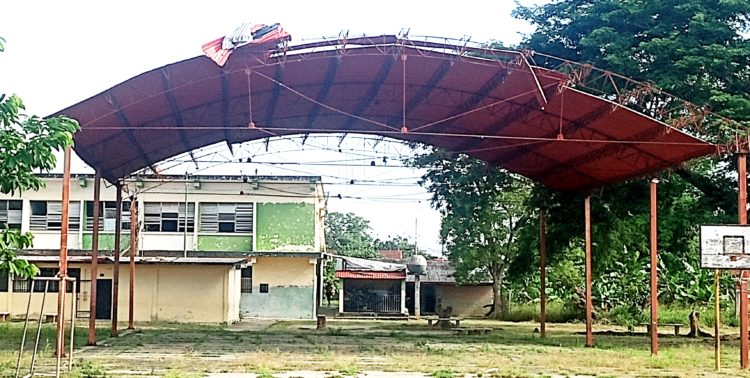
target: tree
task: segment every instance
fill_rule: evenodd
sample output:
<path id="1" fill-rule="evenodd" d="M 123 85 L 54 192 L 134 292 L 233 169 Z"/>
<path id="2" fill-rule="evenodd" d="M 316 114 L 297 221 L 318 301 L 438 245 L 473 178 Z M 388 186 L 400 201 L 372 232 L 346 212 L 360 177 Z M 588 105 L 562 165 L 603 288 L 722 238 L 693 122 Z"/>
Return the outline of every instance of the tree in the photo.
<path id="1" fill-rule="evenodd" d="M 643 1 L 637 0 L 560 0 L 537 6 L 527 7 L 519 6 L 515 11 L 516 17 L 529 21 L 537 29 L 523 41 L 522 47 L 576 61 L 593 63 L 597 67 L 617 72 L 638 80 L 650 82 L 660 88 L 699 105 L 707 105 L 720 114 L 744 122 L 750 121 L 750 41 L 741 35 L 749 29 L 750 4 L 746 1 L 688 0 Z M 735 168 L 734 160 L 702 159 L 664 174 L 659 185 L 659 236 L 661 287 L 668 300 L 702 301 L 710 299 L 710 291 L 699 288 L 709 286 L 710 275 L 697 267 L 697 225 L 703 223 L 732 223 L 736 216 L 736 178 L 731 173 Z M 596 191 L 592 204 L 594 242 L 597 250 L 594 258 L 594 272 L 613 271 L 619 274 L 599 277 L 605 283 L 610 282 L 614 290 L 602 284 L 593 288 L 602 303 L 618 296 L 621 303 L 639 304 L 646 295 L 645 289 L 628 292 L 618 287 L 633 287 L 625 282 L 615 282 L 614 278 L 640 282 L 648 259 L 648 233 L 647 179 L 638 179 Z M 534 206 L 548 206 L 550 220 L 548 229 L 550 252 L 558 253 L 578 242 L 583 230 L 581 196 L 550 192 L 538 187 L 534 191 Z M 689 130 L 700 136 L 716 132 L 709 127 L 702 130 Z"/>
<path id="2" fill-rule="evenodd" d="M 72 135 L 79 127 L 77 122 L 69 118 L 62 116 L 45 119 L 36 116 L 23 114 L 25 108 L 20 98 L 14 95 L 8 96 L 0 93 L 0 191 L 4 194 L 20 194 L 27 190 L 38 190 L 45 183 L 33 173 L 40 171 L 47 172 L 54 168 L 56 163 L 54 152 L 73 145 Z M 16 276 L 29 277 L 38 274 L 38 268 L 17 256 L 15 251 L 32 246 L 33 237 L 32 233 L 22 233 L 18 230 L 8 228 L 7 224 L 0 224 L 0 271 L 9 271 Z M 0 37 L 0 53 L 4 50 L 4 40 Z"/>
<path id="3" fill-rule="evenodd" d="M 431 204 L 441 212 L 441 239 L 445 243 L 447 256 L 456 266 L 455 278 L 460 282 L 469 283 L 492 279 L 493 299 L 492 317 L 499 318 L 507 311 L 507 303 L 504 292 L 505 278 L 511 264 L 519 254 L 518 243 L 519 230 L 528 222 L 529 214 L 525 205 L 530 189 L 529 181 L 503 170 L 489 167 L 483 162 L 461 154 L 455 154 L 435 149 L 428 153 L 416 156 L 409 161 L 411 165 L 428 170 L 420 182 L 432 195 Z"/>
<path id="4" fill-rule="evenodd" d="M 403 236 L 399 235 L 386 240 L 376 239 L 374 243 L 376 250 L 401 250 L 405 258 L 414 254 L 415 247 L 415 243 L 411 241 L 407 238 Z"/>
<path id="5" fill-rule="evenodd" d="M 365 258 L 372 258 L 377 256 L 374 246 L 374 240 L 370 233 L 369 220 L 350 212 L 344 213 L 333 212 L 328 214 L 325 221 L 326 244 L 328 249 L 335 250 L 338 255 Z"/>

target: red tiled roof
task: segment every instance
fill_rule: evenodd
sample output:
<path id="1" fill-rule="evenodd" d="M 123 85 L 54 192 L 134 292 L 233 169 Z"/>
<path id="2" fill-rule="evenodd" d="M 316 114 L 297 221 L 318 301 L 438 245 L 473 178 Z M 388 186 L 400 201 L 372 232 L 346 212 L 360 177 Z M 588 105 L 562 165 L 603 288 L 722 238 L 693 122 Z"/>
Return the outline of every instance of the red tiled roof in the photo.
<path id="1" fill-rule="evenodd" d="M 381 258 L 392 260 L 400 260 L 404 257 L 403 256 L 402 250 L 398 249 L 395 249 L 391 250 L 378 250 L 378 254 L 382 257 Z"/>
<path id="2" fill-rule="evenodd" d="M 359 279 L 387 280 L 400 280 L 406 278 L 406 273 L 402 271 L 400 272 L 383 272 L 361 271 L 338 271 L 334 274 L 336 278 Z"/>

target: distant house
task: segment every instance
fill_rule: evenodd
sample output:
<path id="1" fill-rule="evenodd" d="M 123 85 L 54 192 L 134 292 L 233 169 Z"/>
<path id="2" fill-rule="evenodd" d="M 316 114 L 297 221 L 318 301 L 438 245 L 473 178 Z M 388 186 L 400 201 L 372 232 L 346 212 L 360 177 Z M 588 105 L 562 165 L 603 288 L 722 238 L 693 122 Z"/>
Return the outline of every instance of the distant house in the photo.
<path id="1" fill-rule="evenodd" d="M 378 250 L 377 252 L 381 259 L 385 260 L 394 261 L 401 261 L 403 258 L 403 251 L 399 249 L 394 249 L 390 250 Z"/>
<path id="2" fill-rule="evenodd" d="M 471 317 L 484 316 L 487 312 L 486 305 L 492 304 L 493 300 L 491 282 L 484 282 L 477 284 L 468 284 L 462 285 L 457 283 L 454 277 L 455 269 L 450 261 L 443 259 L 432 259 L 427 261 L 427 273 L 421 277 L 420 298 L 421 314 L 437 314 L 440 308 L 452 307 L 452 315 Z M 407 308 L 410 313 L 414 314 L 414 275 L 408 275 L 406 286 Z"/>
<path id="3" fill-rule="evenodd" d="M 341 282 L 339 313 L 406 314 L 414 314 L 414 276 L 407 273 L 400 250 L 386 250 L 378 252 L 384 261 L 360 259 L 338 256 L 336 276 Z M 455 269 L 450 261 L 443 259 L 427 260 L 427 273 L 421 277 L 420 296 L 421 314 L 437 314 L 441 308 L 451 307 L 453 315 L 471 317 L 485 316 L 487 310 L 485 306 L 493 303 L 491 282 L 467 285 L 459 285 L 453 276 Z"/>
<path id="4" fill-rule="evenodd" d="M 340 280 L 339 299 L 339 313 L 396 314 L 406 314 L 406 300 L 405 296 L 406 284 L 406 265 L 342 256 L 336 256 L 336 271 L 335 276 Z"/>

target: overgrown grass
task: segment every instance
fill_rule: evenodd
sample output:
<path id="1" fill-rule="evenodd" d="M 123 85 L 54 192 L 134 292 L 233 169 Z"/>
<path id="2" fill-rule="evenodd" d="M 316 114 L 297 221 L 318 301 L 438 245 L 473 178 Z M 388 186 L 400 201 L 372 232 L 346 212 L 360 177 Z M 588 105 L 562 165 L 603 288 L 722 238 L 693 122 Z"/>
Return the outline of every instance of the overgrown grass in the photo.
<path id="1" fill-rule="evenodd" d="M 489 320 L 466 319 L 461 326 L 493 328 L 490 335 L 455 335 L 451 332 L 428 328 L 425 321 L 364 321 L 332 319 L 329 325 L 336 331 L 324 332 L 315 330 L 313 321 L 285 321 L 260 329 L 244 329 L 239 325 L 226 328 L 211 326 L 164 324 L 151 325 L 143 324 L 138 331 L 123 337 L 106 340 L 107 346 L 82 350 L 75 359 L 90 362 L 78 365 L 74 377 L 103 377 L 102 373 L 109 372 L 109 376 L 120 376 L 127 370 L 138 376 L 198 377 L 211 373 L 256 373 L 262 377 L 294 370 L 313 370 L 330 372 L 330 376 L 345 377 L 367 370 L 381 370 L 394 372 L 418 371 L 435 376 L 458 377 L 468 374 L 485 377 L 520 377 L 593 375 L 598 376 L 705 376 L 713 373 L 713 348 L 710 338 L 677 337 L 664 330 L 660 336 L 660 352 L 658 357 L 649 356 L 649 340 L 642 332 L 632 333 L 621 327 L 595 323 L 595 348 L 584 348 L 583 324 L 550 323 L 547 328 L 547 337 L 542 339 L 536 329 L 538 324 L 530 322 L 504 322 Z M 743 374 L 737 366 L 738 340 L 727 336 L 722 345 L 723 368 L 719 375 L 733 377 Z M 663 316 L 684 316 L 686 309 L 665 309 Z M 737 330 L 725 328 L 722 332 L 728 336 Z M 11 368 L 10 362 L 0 362 L 6 371 Z M 7 328 L 20 328 L 17 323 Z M 9 358 L 14 355 L 7 349 Z"/>
<path id="2" fill-rule="evenodd" d="M 696 310 L 700 315 L 701 325 L 704 329 L 713 327 L 715 315 L 713 307 L 700 306 L 690 307 L 678 305 L 659 306 L 659 318 L 661 323 L 683 324 L 688 326 L 690 313 Z M 624 307 L 619 307 L 608 311 L 595 313 L 597 323 L 617 325 L 628 327 L 648 322 L 650 317 L 650 310 L 647 308 L 643 310 L 635 310 Z M 566 323 L 582 320 L 580 311 L 560 301 L 553 301 L 547 304 L 547 321 L 551 323 Z M 528 321 L 539 321 L 540 307 L 538 303 L 530 303 L 526 304 L 515 304 L 511 306 L 508 313 L 502 320 L 517 322 Z M 735 315 L 733 307 L 721 311 L 721 322 L 724 326 L 737 327 L 739 322 Z"/>
<path id="3" fill-rule="evenodd" d="M 547 321 L 554 323 L 564 323 L 578 320 L 580 316 L 577 311 L 570 306 L 560 301 L 552 301 L 547 304 Z M 540 307 L 539 303 L 528 303 L 526 304 L 516 304 L 511 306 L 508 312 L 503 318 L 503 320 L 516 322 L 525 321 L 539 321 Z"/>

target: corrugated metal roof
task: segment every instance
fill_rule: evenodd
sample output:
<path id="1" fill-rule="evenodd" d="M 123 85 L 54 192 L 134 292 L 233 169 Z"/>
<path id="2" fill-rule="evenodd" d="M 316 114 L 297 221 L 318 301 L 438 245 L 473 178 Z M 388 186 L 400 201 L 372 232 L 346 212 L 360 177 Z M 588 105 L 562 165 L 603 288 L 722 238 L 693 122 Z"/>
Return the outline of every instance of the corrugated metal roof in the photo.
<path id="1" fill-rule="evenodd" d="M 279 135 L 343 132 L 376 134 L 414 142 L 422 142 L 454 152 L 464 153 L 522 175 L 556 190 L 586 191 L 668 168 L 690 159 L 718 152 L 718 147 L 622 105 L 577 89 L 577 77 L 540 67 L 533 67 L 523 51 L 475 49 L 476 55 L 467 54 L 466 46 L 398 38 L 392 35 L 314 42 L 286 47 L 283 51 L 273 51 L 250 44 L 236 49 L 224 68 L 202 55 L 146 72 L 58 112 L 78 120 L 82 129 L 74 135 L 76 152 L 87 164 L 98 169 L 110 183 L 172 156 L 223 141 L 232 144 Z M 393 95 L 394 88 L 405 88 L 405 98 Z M 251 99 L 254 106 L 250 116 L 246 106 Z M 322 102 L 312 100 L 326 92 Z"/>
<path id="2" fill-rule="evenodd" d="M 406 278 L 406 272 L 383 272 L 361 271 L 337 271 L 335 274 L 335 278 L 356 279 L 383 280 L 401 280 Z"/>
<path id="3" fill-rule="evenodd" d="M 432 260 L 427 260 L 427 265 L 426 274 L 421 276 L 420 283 L 434 283 L 438 284 L 442 283 L 451 284 L 455 284 L 456 280 L 454 276 L 455 270 L 453 263 L 445 259 L 436 259 Z M 414 282 L 414 276 L 410 274 L 407 278 L 407 282 Z M 481 282 L 478 284 L 491 284 L 490 280 L 485 282 Z"/>

